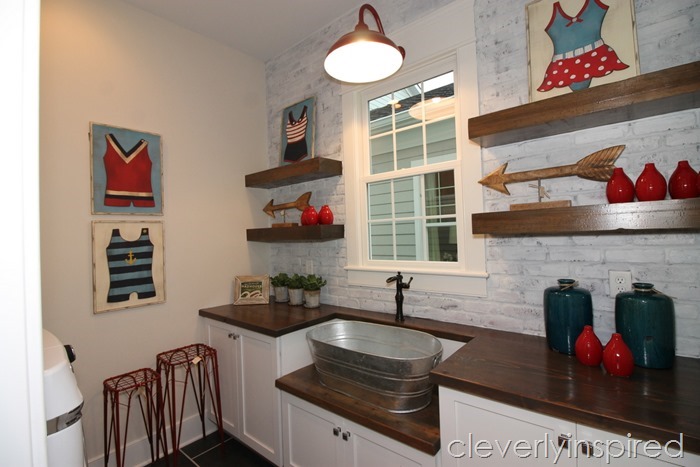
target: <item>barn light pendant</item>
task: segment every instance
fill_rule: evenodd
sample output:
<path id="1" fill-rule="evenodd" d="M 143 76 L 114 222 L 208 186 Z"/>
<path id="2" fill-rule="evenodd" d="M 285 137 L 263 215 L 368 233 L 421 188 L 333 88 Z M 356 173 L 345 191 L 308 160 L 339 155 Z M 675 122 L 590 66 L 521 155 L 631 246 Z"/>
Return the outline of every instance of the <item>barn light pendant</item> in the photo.
<path id="1" fill-rule="evenodd" d="M 380 80 L 390 76 L 399 70 L 405 56 L 405 51 L 402 47 L 398 46 L 385 35 L 380 18 L 376 10 L 370 4 L 363 4 L 359 12 L 359 21 L 354 30 L 343 36 L 330 48 L 324 63 L 324 68 L 329 75 L 337 80 L 349 83 L 366 83 Z M 379 31 L 370 30 L 364 21 L 364 15 L 368 10 L 374 18 Z"/>

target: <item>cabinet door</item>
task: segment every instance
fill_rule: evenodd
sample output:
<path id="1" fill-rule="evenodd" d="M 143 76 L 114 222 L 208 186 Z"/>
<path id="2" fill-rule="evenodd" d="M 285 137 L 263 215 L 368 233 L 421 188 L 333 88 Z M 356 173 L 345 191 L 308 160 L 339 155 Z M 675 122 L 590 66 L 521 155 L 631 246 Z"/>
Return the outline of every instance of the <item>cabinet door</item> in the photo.
<path id="1" fill-rule="evenodd" d="M 682 466 L 695 467 L 700 466 L 700 456 L 680 450 L 681 446 L 681 438 L 679 433 L 675 441 L 661 443 L 651 440 L 645 440 L 633 439 L 632 434 L 625 436 L 604 431 L 578 424 L 577 431 L 577 454 L 579 467 L 602 467 L 606 466 L 621 467 L 659 467 Z"/>
<path id="2" fill-rule="evenodd" d="M 355 423 L 287 393 L 282 392 L 282 407 L 284 450 L 284 465 L 299 467 L 435 467 L 438 463 L 438 456 L 432 456 Z"/>
<path id="3" fill-rule="evenodd" d="M 449 389 L 440 387 L 440 418 L 442 462 L 445 467 L 489 465 L 487 466 L 551 466 L 556 462 L 556 466 L 576 466 L 576 458 L 569 449 L 565 438 L 574 438 L 576 433 L 576 424 L 470 395 Z"/>
<path id="4" fill-rule="evenodd" d="M 208 321 L 208 344 L 216 350 L 219 369 L 220 391 L 223 425 L 225 430 L 232 435 L 238 436 L 239 426 L 240 387 L 239 376 L 240 372 L 239 365 L 240 360 L 237 333 L 235 328 L 226 324 Z M 209 418 L 214 421 L 216 419 L 212 413 Z"/>
<path id="5" fill-rule="evenodd" d="M 437 466 L 438 456 L 431 456 L 404 444 L 349 421 L 345 425 L 342 439 L 346 439 L 346 446 L 345 465 L 355 467 L 418 467 Z"/>
<path id="6" fill-rule="evenodd" d="M 275 380 L 277 376 L 277 339 L 242 329 L 238 341 L 240 348 L 240 396 L 241 404 L 239 438 L 245 443 L 276 464 L 281 464 L 281 446 L 280 437 L 281 429 L 279 391 L 275 387 Z"/>
<path id="7" fill-rule="evenodd" d="M 343 448 L 341 439 L 342 427 L 337 416 L 295 397 L 283 392 L 282 397 L 282 417 L 284 445 L 284 465 L 296 467 L 325 467 L 342 466 L 342 452 Z"/>

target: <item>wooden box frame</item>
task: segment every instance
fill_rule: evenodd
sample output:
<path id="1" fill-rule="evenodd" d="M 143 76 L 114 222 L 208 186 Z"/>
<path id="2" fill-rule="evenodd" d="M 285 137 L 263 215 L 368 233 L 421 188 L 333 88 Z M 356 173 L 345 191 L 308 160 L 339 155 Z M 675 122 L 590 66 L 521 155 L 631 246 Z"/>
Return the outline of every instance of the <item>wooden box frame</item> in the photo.
<path id="1" fill-rule="evenodd" d="M 234 305 L 259 304 L 265 304 L 269 303 L 270 285 L 269 275 L 248 275 L 246 276 L 236 276 L 234 283 Z"/>

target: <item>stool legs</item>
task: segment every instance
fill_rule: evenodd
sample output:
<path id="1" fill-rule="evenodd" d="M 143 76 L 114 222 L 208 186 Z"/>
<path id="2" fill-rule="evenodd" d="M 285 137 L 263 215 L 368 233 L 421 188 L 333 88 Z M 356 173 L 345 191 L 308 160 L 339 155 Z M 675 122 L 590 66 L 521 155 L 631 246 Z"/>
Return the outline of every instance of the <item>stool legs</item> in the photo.
<path id="1" fill-rule="evenodd" d="M 216 350 L 203 344 L 194 344 L 188 346 L 160 353 L 157 357 L 157 372 L 163 375 L 164 381 L 161 420 L 165 424 L 165 413 L 167 409 L 174 464 L 177 465 L 186 397 L 189 387 L 191 386 L 200 419 L 203 438 L 206 434 L 205 426 L 206 396 L 208 391 L 215 416 L 220 439 L 223 443 L 224 437 L 220 397 L 220 391 Z M 182 398 L 179 405 L 177 401 L 176 382 L 182 383 Z M 176 373 L 177 368 L 184 372 L 183 378 L 178 381 Z"/>
<path id="2" fill-rule="evenodd" d="M 123 467 L 125 460 L 127 435 L 129 426 L 131 407 L 134 397 L 138 400 L 141 413 L 150 447 L 151 461 L 155 462 L 159 457 L 159 445 L 161 438 L 158 428 L 159 413 L 162 406 L 161 393 L 160 375 L 148 367 L 106 379 L 103 383 L 104 415 L 104 453 L 105 466 L 108 465 L 112 439 L 114 443 L 117 467 Z M 124 428 L 122 433 L 120 413 L 120 407 L 125 407 L 126 416 L 124 422 Z M 156 451 L 154 456 L 154 441 L 156 446 Z M 163 452 L 167 452 L 165 443 Z"/>

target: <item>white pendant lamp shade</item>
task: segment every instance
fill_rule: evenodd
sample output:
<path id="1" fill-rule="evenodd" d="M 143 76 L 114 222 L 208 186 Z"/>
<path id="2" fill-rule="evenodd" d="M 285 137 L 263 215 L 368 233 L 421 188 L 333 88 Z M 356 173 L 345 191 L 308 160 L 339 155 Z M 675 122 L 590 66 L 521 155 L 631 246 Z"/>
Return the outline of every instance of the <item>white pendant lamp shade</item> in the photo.
<path id="1" fill-rule="evenodd" d="M 343 36 L 332 46 L 327 55 L 324 64 L 325 71 L 332 77 L 340 81 L 351 83 L 366 83 L 380 80 L 390 76 L 400 69 L 405 55 L 403 47 L 398 47 L 385 35 L 377 12 L 371 5 L 366 4 L 361 7 L 359 21 L 354 31 Z M 369 30 L 363 19 L 364 12 L 368 10 L 373 15 L 377 23 L 379 31 Z"/>

